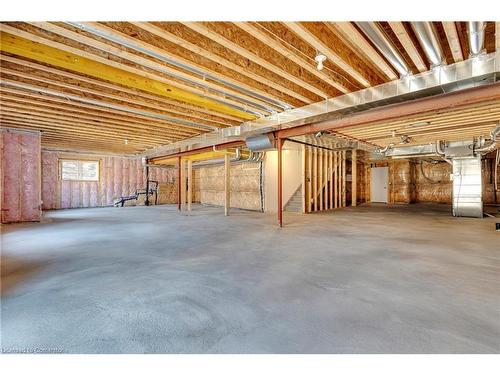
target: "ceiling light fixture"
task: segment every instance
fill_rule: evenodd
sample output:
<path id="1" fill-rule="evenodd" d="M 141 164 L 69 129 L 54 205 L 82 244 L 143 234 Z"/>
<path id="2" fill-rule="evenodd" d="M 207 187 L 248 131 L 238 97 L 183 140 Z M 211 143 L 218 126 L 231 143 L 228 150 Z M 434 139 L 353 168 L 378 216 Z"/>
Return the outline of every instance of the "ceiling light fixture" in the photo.
<path id="1" fill-rule="evenodd" d="M 323 62 L 328 58 L 323 54 L 318 52 L 314 59 L 317 63 L 317 68 L 318 70 L 322 70 L 323 68 Z"/>
<path id="2" fill-rule="evenodd" d="M 125 145 L 128 145 L 128 139 L 125 139 L 124 142 Z"/>

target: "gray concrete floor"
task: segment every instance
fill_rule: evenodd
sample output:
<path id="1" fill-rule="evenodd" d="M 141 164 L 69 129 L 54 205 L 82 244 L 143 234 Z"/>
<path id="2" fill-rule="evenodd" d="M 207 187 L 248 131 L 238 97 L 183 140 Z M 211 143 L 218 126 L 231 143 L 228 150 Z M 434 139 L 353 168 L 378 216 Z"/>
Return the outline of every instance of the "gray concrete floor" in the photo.
<path id="1" fill-rule="evenodd" d="M 45 223 L 2 226 L 2 271 L 1 342 L 3 351 L 59 351 L 72 353 L 500 353 L 500 287 L 499 234 L 494 228 L 495 219 L 452 218 L 448 206 L 365 206 L 312 215 L 285 214 L 286 228 L 277 229 L 274 216 L 234 210 L 231 217 L 223 217 L 219 208 L 196 207 L 191 214 L 178 214 L 173 206 L 65 210 L 45 213 Z"/>

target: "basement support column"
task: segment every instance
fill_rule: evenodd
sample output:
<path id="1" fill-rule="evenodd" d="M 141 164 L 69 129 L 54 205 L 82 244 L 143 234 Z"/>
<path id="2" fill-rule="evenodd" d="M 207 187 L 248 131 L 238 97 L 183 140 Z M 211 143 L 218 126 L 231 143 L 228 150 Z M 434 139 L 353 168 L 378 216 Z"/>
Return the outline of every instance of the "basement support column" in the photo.
<path id="1" fill-rule="evenodd" d="M 178 210 L 181 211 L 181 198 L 182 180 L 182 174 L 181 170 L 182 166 L 182 162 L 181 157 L 178 157 L 178 167 L 177 180 L 178 188 Z"/>
<path id="2" fill-rule="evenodd" d="M 352 199 L 351 205 L 356 207 L 357 203 L 357 150 L 353 148 L 351 159 L 352 163 L 351 182 L 351 195 Z"/>
<path id="3" fill-rule="evenodd" d="M 186 210 L 186 206 L 187 186 L 187 177 L 186 164 L 186 160 L 181 160 L 181 172 L 182 170 L 181 177 L 181 183 L 182 187 L 181 194 L 181 210 Z"/>
<path id="4" fill-rule="evenodd" d="M 187 161 L 188 165 L 188 169 L 187 174 L 188 181 L 187 200 L 187 210 L 190 211 L 191 211 L 192 199 L 192 191 L 193 193 L 192 184 L 193 180 L 192 171 L 192 161 L 190 160 Z"/>
<path id="5" fill-rule="evenodd" d="M 224 210 L 225 216 L 229 216 L 230 202 L 230 157 L 229 153 L 226 152 L 224 156 L 224 176 L 225 182 L 224 181 L 225 190 L 225 197 Z"/>
<path id="6" fill-rule="evenodd" d="M 145 169 L 146 175 L 146 193 L 145 202 L 145 206 L 149 206 L 150 205 L 149 196 L 149 174 L 148 159 L 146 159 L 146 165 Z"/>
<path id="7" fill-rule="evenodd" d="M 282 189 L 282 153 L 283 139 L 279 138 L 277 139 L 278 159 L 278 163 L 277 168 L 278 166 L 277 174 L 278 184 L 277 182 L 278 190 L 277 198 L 278 204 L 278 222 L 280 229 L 283 225 L 283 212 Z"/>

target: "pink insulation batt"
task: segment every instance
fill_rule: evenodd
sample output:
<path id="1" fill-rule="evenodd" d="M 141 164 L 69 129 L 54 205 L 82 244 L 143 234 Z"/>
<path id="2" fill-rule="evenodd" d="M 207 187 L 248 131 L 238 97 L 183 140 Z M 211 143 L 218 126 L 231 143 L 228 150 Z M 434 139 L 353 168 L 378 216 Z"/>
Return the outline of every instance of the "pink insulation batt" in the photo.
<path id="1" fill-rule="evenodd" d="M 50 209 L 109 206 L 113 204 L 113 200 L 124 195 L 133 195 L 137 189 L 145 189 L 145 171 L 140 158 L 132 158 L 109 156 L 91 155 L 71 153 L 71 154 L 52 151 L 42 151 L 43 184 L 42 195 L 44 209 Z M 76 181 L 62 181 L 59 177 L 59 162 L 60 158 L 71 159 L 78 159 L 79 157 L 86 159 L 100 160 L 100 174 L 98 182 Z M 150 180 L 157 180 L 161 183 L 169 182 L 169 170 L 150 168 Z"/>
<path id="2" fill-rule="evenodd" d="M 41 217 L 41 156 L 40 133 L 9 130 L 4 129 L 1 133 L 2 139 L 2 179 L 3 183 L 2 196 L 2 223 L 30 221 L 39 221 Z"/>

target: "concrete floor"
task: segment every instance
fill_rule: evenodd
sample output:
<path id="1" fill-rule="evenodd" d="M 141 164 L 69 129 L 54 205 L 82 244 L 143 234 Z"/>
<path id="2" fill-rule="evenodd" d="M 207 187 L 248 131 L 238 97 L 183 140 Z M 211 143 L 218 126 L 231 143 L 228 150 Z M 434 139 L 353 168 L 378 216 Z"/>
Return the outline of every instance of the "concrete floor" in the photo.
<path id="1" fill-rule="evenodd" d="M 363 206 L 314 215 L 285 214 L 286 227 L 279 231 L 275 224 L 275 216 L 235 210 L 230 218 L 222 216 L 219 208 L 198 207 L 190 215 L 177 213 L 173 206 L 65 210 L 46 213 L 44 224 L 4 225 L 2 237 L 3 293 L 1 311 L 2 351 L 93 353 L 500 353 L 500 291 L 499 232 L 495 232 L 493 219 L 452 218 L 446 206 L 405 206 Z"/>

